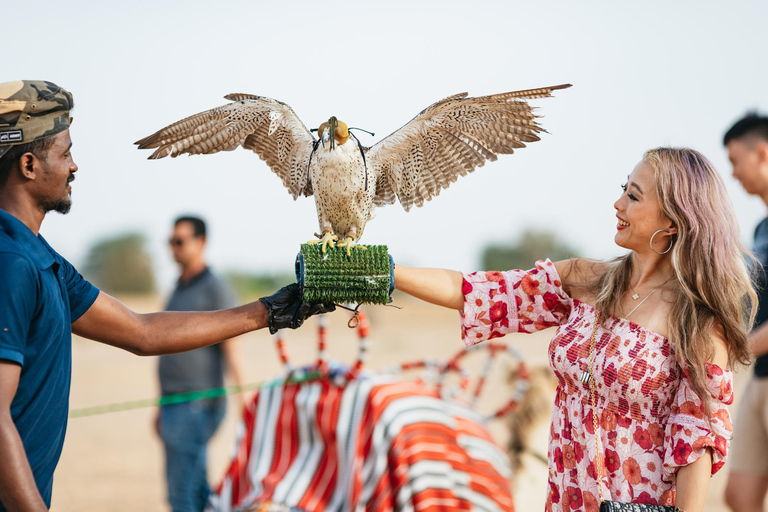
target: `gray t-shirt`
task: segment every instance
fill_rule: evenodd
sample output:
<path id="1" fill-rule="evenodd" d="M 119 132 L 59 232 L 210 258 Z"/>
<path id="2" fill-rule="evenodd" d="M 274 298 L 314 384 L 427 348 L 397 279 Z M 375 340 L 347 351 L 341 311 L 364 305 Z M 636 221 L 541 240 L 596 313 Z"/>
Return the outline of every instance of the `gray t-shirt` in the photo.
<path id="1" fill-rule="evenodd" d="M 221 348 L 218 344 L 187 352 L 160 356 L 159 363 L 159 376 L 162 394 L 182 393 L 199 390 L 222 387 L 223 383 L 224 361 Z M 166 306 L 166 311 L 208 311 L 232 308 L 236 305 L 235 295 L 227 283 L 206 269 L 187 283 L 178 283 Z"/>
<path id="2" fill-rule="evenodd" d="M 753 253 L 757 260 L 762 264 L 762 268 L 757 273 L 757 278 L 756 289 L 758 296 L 758 310 L 755 322 L 754 329 L 756 329 L 768 320 L 768 218 L 761 221 L 756 228 L 754 238 Z M 756 358 L 754 369 L 756 377 L 768 377 L 768 354 Z"/>

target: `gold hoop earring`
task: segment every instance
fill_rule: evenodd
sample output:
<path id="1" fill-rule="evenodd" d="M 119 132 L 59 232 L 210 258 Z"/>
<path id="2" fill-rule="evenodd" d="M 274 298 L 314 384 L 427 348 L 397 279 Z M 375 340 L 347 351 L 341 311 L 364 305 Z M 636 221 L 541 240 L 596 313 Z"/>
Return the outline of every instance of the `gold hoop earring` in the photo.
<path id="1" fill-rule="evenodd" d="M 651 236 L 650 243 L 650 247 L 655 254 L 663 255 L 667 253 L 671 250 L 673 244 L 673 240 L 671 238 L 670 240 L 670 244 L 668 248 L 668 249 L 663 252 L 659 252 L 654 249 L 653 246 L 653 240 L 656 235 L 661 232 L 669 233 L 666 229 L 659 229 Z"/>

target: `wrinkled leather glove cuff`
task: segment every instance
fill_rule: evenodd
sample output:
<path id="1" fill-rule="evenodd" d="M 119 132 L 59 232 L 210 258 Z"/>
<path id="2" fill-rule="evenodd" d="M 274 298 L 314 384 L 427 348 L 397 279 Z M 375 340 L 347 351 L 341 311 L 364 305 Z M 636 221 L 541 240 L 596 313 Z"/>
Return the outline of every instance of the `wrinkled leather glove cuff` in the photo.
<path id="1" fill-rule="evenodd" d="M 335 310 L 335 304 L 309 303 L 302 302 L 298 284 L 294 283 L 279 290 L 270 296 L 259 299 L 268 310 L 268 326 L 271 334 L 275 334 L 278 330 L 286 328 L 296 329 L 301 326 L 307 318 L 316 314 L 330 312 Z"/>
<path id="2" fill-rule="evenodd" d="M 291 328 L 295 314 L 298 312 L 302 303 L 300 298 L 299 285 L 295 283 L 282 288 L 273 294 L 267 297 L 263 297 L 259 299 L 265 306 L 268 311 L 268 325 L 270 333 L 274 334 L 279 330 L 285 328 Z"/>
<path id="3" fill-rule="evenodd" d="M 263 297 L 258 300 L 263 303 L 267 309 L 268 327 L 270 334 L 274 334 L 280 329 L 275 326 L 273 307 L 272 303 L 268 297 Z"/>

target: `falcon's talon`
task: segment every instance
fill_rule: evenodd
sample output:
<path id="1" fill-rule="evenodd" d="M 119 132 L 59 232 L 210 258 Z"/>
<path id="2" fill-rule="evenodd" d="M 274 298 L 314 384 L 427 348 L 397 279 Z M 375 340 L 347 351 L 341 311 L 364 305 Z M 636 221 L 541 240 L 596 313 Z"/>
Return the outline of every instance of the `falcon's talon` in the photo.
<path id="1" fill-rule="evenodd" d="M 322 253 L 326 252 L 328 245 L 332 248 L 336 247 L 339 240 L 338 236 L 329 231 L 325 231 L 322 236 L 316 234 L 321 240 L 311 240 L 306 243 L 313 245 L 322 243 Z"/>
<path id="2" fill-rule="evenodd" d="M 344 239 L 346 240 L 336 243 L 337 247 L 346 247 L 347 256 L 351 256 L 351 248 L 357 248 L 363 250 L 367 250 L 366 246 L 356 244 L 356 243 L 352 237 L 349 236 Z"/>

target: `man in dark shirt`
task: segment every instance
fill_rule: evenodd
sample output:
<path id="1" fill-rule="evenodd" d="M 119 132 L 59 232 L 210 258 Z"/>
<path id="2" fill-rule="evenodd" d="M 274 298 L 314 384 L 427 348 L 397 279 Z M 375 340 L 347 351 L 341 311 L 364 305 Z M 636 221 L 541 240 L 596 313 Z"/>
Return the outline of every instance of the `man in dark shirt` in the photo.
<path id="1" fill-rule="evenodd" d="M 225 415 L 226 400 L 224 396 L 200 401 L 162 406 L 157 423 L 159 433 L 164 443 L 168 500 L 174 512 L 191 511 L 203 512 L 210 490 L 207 480 L 207 444 Z M 176 219 L 169 243 L 174 259 L 179 266 L 181 274 L 166 307 L 166 311 L 210 311 L 230 308 L 235 305 L 235 295 L 227 283 L 211 272 L 204 257 L 207 235 L 206 223 L 201 219 L 191 215 Z M 236 385 L 243 385 L 241 362 L 237 352 L 237 338 L 188 352 L 160 356 L 158 371 L 162 394 L 167 395 L 222 387 L 225 367 Z"/>
<path id="2" fill-rule="evenodd" d="M 71 184 L 78 169 L 72 158 L 70 133 L 72 94 L 48 81 L 14 81 L 0 84 L 0 510 L 46 511 L 50 505 L 53 474 L 60 455 L 66 429 L 71 368 L 71 333 L 143 355 L 175 353 L 203 347 L 267 326 L 273 332 L 284 327 L 296 328 L 310 315 L 332 307 L 301 303 L 297 285 L 288 286 L 271 296 L 233 309 L 211 312 L 170 312 L 138 314 L 84 280 L 71 264 L 52 249 L 38 233 L 47 211 L 68 212 L 71 205 Z"/>
<path id="3" fill-rule="evenodd" d="M 740 512 L 763 511 L 763 504 L 768 488 L 768 321 L 768 221 L 767 217 L 759 223 L 755 231 L 753 253 L 762 269 L 758 275 L 757 289 L 759 306 L 754 329 L 750 337 L 751 347 L 756 359 L 754 366 L 754 374 L 742 396 L 736 420 L 730 459 L 730 471 L 725 493 L 726 502 L 732 510 Z M 723 138 L 733 169 L 733 175 L 748 193 L 760 197 L 768 208 L 768 117 L 750 113 L 732 126 Z"/>

